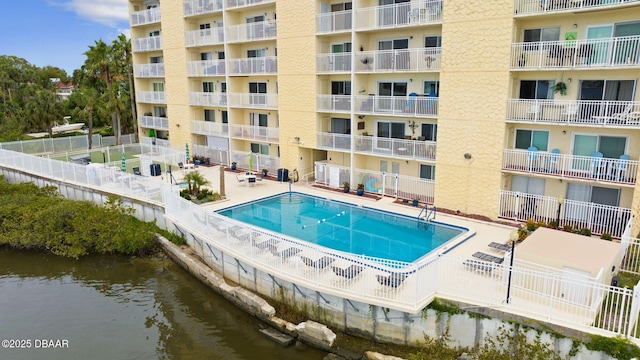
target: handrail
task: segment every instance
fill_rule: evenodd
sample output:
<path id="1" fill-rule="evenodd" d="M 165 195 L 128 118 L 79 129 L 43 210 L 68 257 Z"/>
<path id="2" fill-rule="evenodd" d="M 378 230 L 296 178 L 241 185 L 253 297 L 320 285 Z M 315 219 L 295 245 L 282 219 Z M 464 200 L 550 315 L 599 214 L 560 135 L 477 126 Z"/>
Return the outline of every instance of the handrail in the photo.
<path id="1" fill-rule="evenodd" d="M 425 204 L 422 208 L 418 216 L 418 220 L 419 219 L 421 218 L 421 214 L 426 211 L 428 211 L 429 212 L 426 212 L 425 221 L 429 221 L 429 218 L 432 213 L 434 214 L 434 220 L 436 217 L 436 208 L 434 205 L 429 211 L 428 209 L 428 204 Z"/>

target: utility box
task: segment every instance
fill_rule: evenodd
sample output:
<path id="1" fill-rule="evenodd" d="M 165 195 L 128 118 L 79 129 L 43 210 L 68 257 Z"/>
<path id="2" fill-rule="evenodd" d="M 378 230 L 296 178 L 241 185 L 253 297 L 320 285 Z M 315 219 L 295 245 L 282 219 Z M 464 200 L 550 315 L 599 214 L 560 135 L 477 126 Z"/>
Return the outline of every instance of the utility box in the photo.
<path id="1" fill-rule="evenodd" d="M 280 182 L 287 182 L 289 181 L 288 170 L 289 169 L 281 168 L 277 170 L 277 180 Z"/>
<path id="2" fill-rule="evenodd" d="M 160 164 L 151 164 L 150 166 L 150 170 L 151 176 L 160 176 L 161 174 L 161 168 Z"/>

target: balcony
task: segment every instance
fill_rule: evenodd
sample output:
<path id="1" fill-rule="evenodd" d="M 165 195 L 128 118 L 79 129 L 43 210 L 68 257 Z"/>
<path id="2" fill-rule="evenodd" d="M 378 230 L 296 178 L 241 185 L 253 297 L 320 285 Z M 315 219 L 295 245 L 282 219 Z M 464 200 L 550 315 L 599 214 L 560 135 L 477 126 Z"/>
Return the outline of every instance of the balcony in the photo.
<path id="1" fill-rule="evenodd" d="M 141 103 L 162 104 L 166 104 L 166 97 L 164 91 L 136 91 L 136 100 Z"/>
<path id="2" fill-rule="evenodd" d="M 351 109 L 351 95 L 316 95 L 316 105 L 318 113 L 319 112 L 350 113 Z"/>
<path id="3" fill-rule="evenodd" d="M 229 135 L 229 125 L 224 123 L 204 121 L 198 120 L 191 120 L 191 133 L 211 136 L 226 137 Z"/>
<path id="4" fill-rule="evenodd" d="M 253 108 L 256 109 L 268 109 L 277 110 L 278 104 L 278 94 L 254 93 L 229 93 L 229 105 L 232 107 Z"/>
<path id="5" fill-rule="evenodd" d="M 131 26 L 136 26 L 154 23 L 161 21 L 160 8 L 156 7 L 145 10 L 133 12 L 131 15 L 131 21 L 130 19 Z"/>
<path id="6" fill-rule="evenodd" d="M 636 176 L 638 168 L 638 161 L 613 158 L 607 158 L 554 153 L 541 151 L 531 151 L 516 149 L 503 149 L 502 169 L 508 171 L 531 174 L 547 175 L 560 178 L 576 179 L 623 185 L 634 186 L 636 182 Z"/>
<path id="7" fill-rule="evenodd" d="M 560 220 L 558 224 L 561 228 L 568 225 L 575 229 L 589 228 L 594 235 L 600 235 L 607 232 L 616 238 L 620 238 L 631 215 L 631 209 L 614 206 L 603 205 L 595 203 L 578 201 L 566 199 L 561 208 L 557 198 L 553 197 L 501 190 L 500 194 L 499 217 L 521 221 L 531 220 L 548 222 Z"/>
<path id="8" fill-rule="evenodd" d="M 224 76 L 226 73 L 225 64 L 225 60 L 205 60 L 201 61 L 193 61 L 187 62 L 187 76 L 192 77 L 219 76 Z"/>
<path id="9" fill-rule="evenodd" d="M 192 47 L 214 45 L 220 45 L 224 43 L 224 36 L 225 38 L 224 28 L 221 27 L 219 28 L 187 31 L 185 34 L 185 47 Z"/>
<path id="10" fill-rule="evenodd" d="M 515 0 L 514 12 L 514 16 L 535 15 L 566 12 L 577 12 L 602 9 L 615 9 L 628 6 L 632 6 L 640 4 L 640 0 L 558 0 L 549 0 L 545 1 L 535 0 Z"/>
<path id="11" fill-rule="evenodd" d="M 227 93 L 200 92 L 189 92 L 189 105 L 196 106 L 227 106 Z"/>
<path id="12" fill-rule="evenodd" d="M 416 26 L 428 24 L 442 23 L 442 1 L 421 0 L 388 5 L 357 9 L 355 18 L 356 30 L 372 30 L 406 26 Z"/>
<path id="13" fill-rule="evenodd" d="M 151 78 L 164 77 L 165 74 L 164 69 L 164 63 L 153 63 L 151 64 L 143 64 L 135 65 L 134 70 L 134 76 L 137 78 Z"/>
<path id="14" fill-rule="evenodd" d="M 512 44 L 511 59 L 511 69 L 516 70 L 547 69 L 589 69 L 612 68 L 624 69 L 640 67 L 640 35 L 609 38 L 576 40 L 572 41 L 532 42 Z"/>
<path id="15" fill-rule="evenodd" d="M 440 69 L 441 48 L 436 48 L 384 50 L 362 52 L 356 53 L 355 72 L 360 73 L 398 72 L 405 72 L 418 71 L 422 72 L 439 71 Z"/>
<path id="16" fill-rule="evenodd" d="M 352 136 L 347 134 L 329 133 L 322 133 L 317 133 L 317 147 L 324 149 L 342 151 L 351 151 L 351 138 L 355 143 L 355 152 L 360 153 L 407 159 L 435 161 L 436 149 L 436 142 L 430 141 L 411 140 L 375 137 L 371 136 L 357 135 Z"/>
<path id="17" fill-rule="evenodd" d="M 231 43 L 275 39 L 276 37 L 276 21 L 262 21 L 264 22 L 249 23 L 230 26 L 226 27 L 227 42 Z"/>
<path id="18" fill-rule="evenodd" d="M 254 140 L 258 141 L 275 143 L 279 142 L 279 129 L 275 127 L 267 127 L 247 125 L 241 125 L 231 124 L 231 137 L 247 140 Z"/>
<path id="19" fill-rule="evenodd" d="M 640 102 L 622 101 L 565 100 L 542 100 L 520 99 L 508 99 L 507 121 L 516 122 L 569 125 L 584 126 L 640 128 Z"/>
<path id="20" fill-rule="evenodd" d="M 352 53 L 326 53 L 316 55 L 316 72 L 321 73 L 342 73 L 351 71 L 351 65 Z"/>
<path id="21" fill-rule="evenodd" d="M 275 0 L 226 0 L 227 2 L 227 6 L 226 6 L 228 9 L 232 8 L 245 7 L 262 4 L 273 3 L 275 3 Z"/>
<path id="22" fill-rule="evenodd" d="M 162 36 L 151 36 L 149 37 L 133 39 L 132 42 L 132 46 L 133 52 L 144 52 L 149 51 L 162 50 Z"/>
<path id="23" fill-rule="evenodd" d="M 169 125 L 168 118 L 164 117 L 152 116 L 145 116 L 139 116 L 139 124 L 141 127 L 157 129 L 158 130 L 169 130 Z"/>
<path id="24" fill-rule="evenodd" d="M 223 0 L 188 0 L 183 2 L 183 13 L 184 17 L 188 17 L 212 13 L 222 11 L 223 7 Z"/>
<path id="25" fill-rule="evenodd" d="M 249 58 L 235 59 L 228 59 L 231 71 L 229 75 L 242 75 L 265 74 L 277 74 L 277 56 L 272 56 L 268 57 Z"/>
<path id="26" fill-rule="evenodd" d="M 316 34 L 327 34 L 350 31 L 352 28 L 352 10 L 347 10 L 343 11 L 340 11 L 320 14 L 316 15 Z"/>
<path id="27" fill-rule="evenodd" d="M 371 95 L 367 96 L 354 96 L 355 106 L 354 112 L 361 114 L 391 115 L 398 116 L 425 117 L 432 118 L 437 117 L 438 111 L 438 97 L 418 96 L 380 96 Z"/>

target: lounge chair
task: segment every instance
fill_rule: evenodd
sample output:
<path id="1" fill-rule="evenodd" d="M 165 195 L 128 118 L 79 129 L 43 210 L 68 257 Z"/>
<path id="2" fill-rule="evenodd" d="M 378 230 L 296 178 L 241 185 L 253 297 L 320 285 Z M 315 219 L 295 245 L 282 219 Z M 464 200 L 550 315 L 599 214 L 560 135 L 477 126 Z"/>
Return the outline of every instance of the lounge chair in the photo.
<path id="1" fill-rule="evenodd" d="M 469 270 L 485 274 L 489 274 L 492 272 L 493 268 L 492 264 L 481 263 L 476 260 L 468 259 L 463 262 L 464 267 L 468 270 Z"/>
<path id="2" fill-rule="evenodd" d="M 504 261 L 504 258 L 497 257 L 492 255 L 488 254 L 478 251 L 472 255 L 473 257 L 486 261 L 495 263 L 500 264 Z"/>
<path id="3" fill-rule="evenodd" d="M 312 268 L 321 270 L 327 267 L 336 260 L 333 258 L 328 256 L 324 256 L 316 260 L 315 261 L 307 257 L 302 256 L 301 258 L 304 264 Z"/>
<path id="4" fill-rule="evenodd" d="M 274 251 L 274 248 L 270 247 L 271 252 L 274 256 L 279 257 L 285 260 L 290 257 L 295 255 L 302 251 L 303 250 L 295 247 L 290 247 L 284 250 L 278 252 L 278 250 Z"/>
<path id="5" fill-rule="evenodd" d="M 511 251 L 511 247 L 510 245 L 494 242 L 492 242 L 488 244 L 489 247 L 495 249 L 502 251 Z"/>
<path id="6" fill-rule="evenodd" d="M 245 179 L 243 178 L 238 177 L 238 175 L 236 175 L 236 177 L 239 183 L 241 183 L 245 181 Z"/>
<path id="7" fill-rule="evenodd" d="M 382 285 L 387 286 L 394 288 L 397 288 L 401 286 L 406 278 L 407 278 L 407 274 L 405 273 L 392 273 L 387 276 L 382 275 L 380 274 L 376 274 L 376 278 L 378 282 Z"/>
<path id="8" fill-rule="evenodd" d="M 142 174 L 139 167 L 134 167 L 132 168 L 134 175 L 142 176 Z"/>
<path id="9" fill-rule="evenodd" d="M 363 268 L 364 267 L 357 265 L 353 264 L 348 267 L 343 269 L 343 268 L 332 266 L 333 272 L 338 276 L 347 280 L 351 280 L 357 276 L 362 272 Z"/>

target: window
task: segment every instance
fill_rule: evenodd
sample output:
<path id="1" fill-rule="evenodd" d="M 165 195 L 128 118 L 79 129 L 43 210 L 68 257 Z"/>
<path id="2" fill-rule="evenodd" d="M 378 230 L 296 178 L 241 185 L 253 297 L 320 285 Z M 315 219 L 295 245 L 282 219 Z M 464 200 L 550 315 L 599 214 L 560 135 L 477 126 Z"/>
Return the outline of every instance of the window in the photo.
<path id="1" fill-rule="evenodd" d="M 268 114 L 264 113 L 250 113 L 250 125 L 252 126 L 267 127 L 268 125 Z"/>
<path id="2" fill-rule="evenodd" d="M 520 80 L 520 90 L 519 99 L 553 99 L 553 96 L 555 84 L 555 80 Z"/>
<path id="3" fill-rule="evenodd" d="M 331 133 L 346 134 L 350 134 L 351 130 L 350 125 L 351 127 L 350 119 L 342 118 L 331 118 Z"/>
<path id="4" fill-rule="evenodd" d="M 265 155 L 269 155 L 269 145 L 267 144 L 252 143 L 250 144 L 251 152 L 253 153 L 257 153 Z"/>
<path id="5" fill-rule="evenodd" d="M 211 24 L 209 23 L 204 23 L 199 25 L 200 32 L 200 36 L 211 36 Z"/>
<path id="6" fill-rule="evenodd" d="M 424 164 L 420 164 L 419 176 L 421 179 L 434 180 L 435 180 L 435 166 L 433 165 Z"/>
<path id="7" fill-rule="evenodd" d="M 266 55 L 266 49 L 256 49 L 252 50 L 247 50 L 247 57 L 250 58 L 258 58 L 265 57 Z"/>
<path id="8" fill-rule="evenodd" d="M 550 27 L 546 28 L 525 29 L 524 31 L 523 42 L 535 42 L 560 41 L 560 27 Z"/>
<path id="9" fill-rule="evenodd" d="M 154 64 L 157 63 L 163 63 L 163 56 L 153 56 L 151 57 L 150 58 L 150 63 Z"/>
<path id="10" fill-rule="evenodd" d="M 421 136 L 425 138 L 424 140 L 431 141 L 437 141 L 437 124 L 429 123 L 424 123 L 422 124 L 421 125 Z"/>
<path id="11" fill-rule="evenodd" d="M 516 134 L 515 149 L 523 149 L 525 150 L 532 146 L 536 147 L 540 151 L 547 151 L 548 143 L 549 131 L 533 130 L 529 130 L 517 129 Z"/>
<path id="12" fill-rule="evenodd" d="M 407 82 L 378 82 L 378 96 L 407 96 Z"/>
<path id="13" fill-rule="evenodd" d="M 214 92 L 215 85 L 214 82 L 203 82 L 202 85 L 202 91 L 206 93 L 210 93 Z"/>
<path id="14" fill-rule="evenodd" d="M 591 156 L 595 152 L 601 152 L 605 158 L 617 158 L 626 153 L 627 138 L 622 136 L 589 135 L 587 134 L 575 134 L 573 141 L 573 155 L 584 156 Z"/>
<path id="15" fill-rule="evenodd" d="M 441 47 L 441 37 L 442 36 L 439 35 L 435 36 L 425 36 L 424 47 L 427 48 Z"/>
<path id="16" fill-rule="evenodd" d="M 535 178 L 522 176 L 518 176 L 514 175 L 511 179 L 511 191 L 529 194 L 539 195 L 544 196 L 545 179 L 539 178 Z"/>
<path id="17" fill-rule="evenodd" d="M 249 92 L 250 94 L 249 101 L 251 105 L 266 105 L 266 98 L 267 88 L 267 82 L 249 82 Z"/>
<path id="18" fill-rule="evenodd" d="M 428 95 L 431 97 L 438 97 L 439 95 L 439 81 L 424 81 L 424 91 L 423 93 Z"/>
<path id="19" fill-rule="evenodd" d="M 332 81 L 331 86 L 331 94 L 334 95 L 351 95 L 351 82 L 349 81 Z"/>
<path id="20" fill-rule="evenodd" d="M 347 2 L 343 3 L 331 4 L 331 12 L 335 12 L 348 10 L 352 10 L 352 2 Z"/>
<path id="21" fill-rule="evenodd" d="M 164 92 L 164 83 L 162 82 L 155 82 L 153 83 L 152 84 L 152 88 L 153 92 Z"/>
<path id="22" fill-rule="evenodd" d="M 200 54 L 200 59 L 203 61 L 212 60 L 212 53 L 210 52 L 205 52 Z"/>
<path id="23" fill-rule="evenodd" d="M 155 30 L 150 32 L 149 31 L 149 36 L 152 37 L 156 36 L 160 36 L 160 30 Z"/>
<path id="24" fill-rule="evenodd" d="M 224 110 L 221 112 L 222 116 L 222 123 L 224 124 L 228 124 L 228 112 L 225 110 Z"/>
<path id="25" fill-rule="evenodd" d="M 154 116 L 159 117 L 166 117 L 166 107 L 162 106 L 154 106 Z"/>
<path id="26" fill-rule="evenodd" d="M 405 124 L 406 123 L 402 122 L 378 121 L 377 126 L 377 136 L 383 138 L 390 138 L 403 139 L 405 135 Z"/>
<path id="27" fill-rule="evenodd" d="M 213 122 L 215 122 L 215 110 L 207 109 L 205 109 L 204 112 L 204 121 Z"/>

